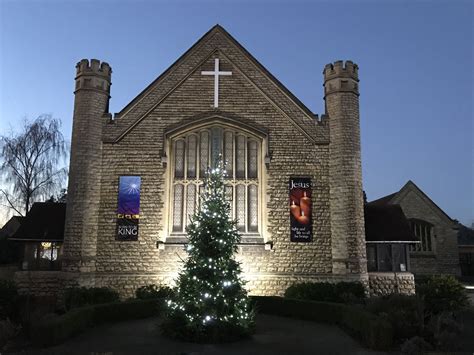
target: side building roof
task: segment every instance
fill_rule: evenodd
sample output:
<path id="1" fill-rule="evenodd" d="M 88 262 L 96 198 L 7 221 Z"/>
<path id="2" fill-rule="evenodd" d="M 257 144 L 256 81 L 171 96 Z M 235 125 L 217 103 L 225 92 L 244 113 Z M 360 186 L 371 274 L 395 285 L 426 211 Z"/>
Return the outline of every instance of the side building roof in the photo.
<path id="1" fill-rule="evenodd" d="M 461 246 L 474 246 L 474 229 L 466 227 L 467 226 L 461 225 L 460 224 L 457 238 L 458 240 L 458 245 Z"/>
<path id="2" fill-rule="evenodd" d="M 64 241 L 64 230 L 66 210 L 66 203 L 40 202 L 42 203 L 34 203 L 32 207 L 24 219 L 21 225 L 15 233 L 8 239 L 19 241 Z"/>
<path id="3" fill-rule="evenodd" d="M 412 181 L 410 179 L 399 191 L 390 194 L 373 201 L 369 202 L 368 205 L 383 205 L 396 204 L 400 202 L 408 191 L 413 191 L 419 195 L 423 199 L 441 216 L 449 223 L 454 223 L 454 220 L 443 210 L 422 190 Z"/>
<path id="4" fill-rule="evenodd" d="M 417 238 L 414 234 L 402 209 L 399 205 L 376 205 L 366 204 L 364 213 L 365 217 L 365 226 L 366 242 L 404 242 L 411 243 L 418 242 Z"/>
<path id="5" fill-rule="evenodd" d="M 12 216 L 4 225 L 0 230 L 0 239 L 8 238 L 12 236 L 18 229 L 21 225 L 24 219 L 24 217 L 20 216 Z"/>

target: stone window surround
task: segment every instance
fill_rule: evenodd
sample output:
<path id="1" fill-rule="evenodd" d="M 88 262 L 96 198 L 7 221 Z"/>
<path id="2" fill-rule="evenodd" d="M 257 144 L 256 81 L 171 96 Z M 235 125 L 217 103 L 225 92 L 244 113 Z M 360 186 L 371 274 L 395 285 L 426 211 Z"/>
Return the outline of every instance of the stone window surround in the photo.
<path id="1" fill-rule="evenodd" d="M 164 245 L 183 245 L 187 244 L 187 238 L 185 234 L 172 233 L 172 223 L 171 219 L 173 198 L 172 197 L 172 182 L 174 169 L 173 144 L 175 138 L 184 135 L 197 131 L 216 127 L 238 131 L 253 138 L 258 141 L 259 145 L 258 162 L 258 176 L 259 180 L 258 203 L 259 225 L 258 233 L 243 235 L 241 245 L 265 245 L 265 249 L 272 250 L 272 243 L 267 231 L 268 220 L 266 206 L 268 199 L 266 188 L 267 184 L 267 175 L 266 171 L 270 162 L 268 151 L 268 137 L 267 133 L 251 125 L 246 124 L 231 118 L 221 116 L 216 114 L 211 117 L 207 117 L 203 119 L 198 119 L 194 122 L 184 124 L 165 132 L 164 140 L 165 144 L 162 159 L 163 164 L 166 168 L 165 177 L 165 182 L 164 211 L 162 217 L 162 224 L 164 227 L 160 240 L 157 244 L 158 249 L 164 249 Z"/>
<path id="2" fill-rule="evenodd" d="M 436 257 L 436 239 L 435 226 L 431 223 L 425 220 L 417 218 L 409 218 L 408 220 L 411 228 L 412 228 L 414 233 L 416 237 L 420 239 L 419 243 L 415 244 L 411 246 L 409 251 L 411 256 L 416 257 Z M 422 236 L 417 234 L 416 229 L 417 228 L 413 226 L 427 227 L 429 228 L 429 232 L 428 236 L 430 240 L 430 244 L 431 250 L 423 250 L 424 248 L 423 240 Z M 420 250 L 417 250 L 419 245 Z"/>

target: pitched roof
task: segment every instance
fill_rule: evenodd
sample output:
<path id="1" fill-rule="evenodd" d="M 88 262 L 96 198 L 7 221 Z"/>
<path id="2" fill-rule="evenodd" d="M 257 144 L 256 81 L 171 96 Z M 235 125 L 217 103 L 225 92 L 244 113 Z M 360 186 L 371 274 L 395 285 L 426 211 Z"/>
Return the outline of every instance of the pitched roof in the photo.
<path id="1" fill-rule="evenodd" d="M 457 237 L 459 246 L 474 246 L 474 229 L 469 228 L 463 225 L 460 225 Z"/>
<path id="2" fill-rule="evenodd" d="M 17 231 L 25 217 L 21 216 L 12 216 L 4 225 L 0 230 L 0 239 L 3 238 L 8 238 L 10 237 Z"/>
<path id="3" fill-rule="evenodd" d="M 385 205 L 397 203 L 397 199 L 401 196 L 403 196 L 404 192 L 408 190 L 416 191 L 420 195 L 436 210 L 451 222 L 455 221 L 445 212 L 425 193 L 411 180 L 408 181 L 399 191 L 385 196 L 373 201 L 369 202 L 368 205 Z"/>
<path id="4" fill-rule="evenodd" d="M 32 207 L 24 219 L 22 224 L 10 239 L 12 240 L 31 241 L 62 241 L 64 238 L 64 229 L 66 209 L 66 203 L 40 202 L 42 203 L 34 203 Z"/>
<path id="5" fill-rule="evenodd" d="M 277 100 L 273 99 L 271 100 L 277 104 L 282 104 L 282 101 L 288 100 L 300 110 L 298 115 L 286 113 L 285 104 L 280 108 L 284 113 L 302 132 L 306 132 L 307 125 L 316 125 L 315 116 L 307 106 L 306 106 L 277 79 L 256 59 L 233 37 L 221 26 L 217 24 L 206 33 L 170 66 L 120 111 L 116 116 L 116 122 L 115 127 L 108 127 L 111 135 L 104 138 L 104 142 L 116 142 L 120 140 L 158 105 L 160 101 L 164 98 L 184 81 L 186 77 L 202 64 L 203 60 L 207 59 L 211 54 L 218 50 L 232 63 L 231 57 L 227 56 L 225 50 L 211 41 L 216 36 L 222 36 L 228 40 L 232 47 L 242 54 L 259 71 L 266 77 L 266 81 L 271 83 L 277 87 L 282 94 Z M 144 98 L 156 91 L 160 99 L 151 101 Z M 179 68 L 186 62 L 186 74 L 181 73 Z M 306 134 L 308 139 L 315 142 L 319 140 L 310 134 Z M 130 116 L 126 125 L 120 118 Z M 136 109 L 138 103 L 144 107 L 137 111 Z M 198 57 L 190 61 L 191 55 L 199 55 Z M 209 48 L 205 45 L 208 41 L 212 44 Z M 325 142 L 327 138 L 321 137 L 319 139 Z"/>
<path id="6" fill-rule="evenodd" d="M 396 196 L 398 192 L 394 193 L 393 193 L 372 201 L 367 204 L 373 206 L 373 205 L 377 206 L 381 206 L 388 205 L 392 199 Z"/>
<path id="7" fill-rule="evenodd" d="M 365 226 L 366 242 L 417 242 L 418 240 L 411 229 L 409 223 L 400 206 L 398 205 L 375 205 L 365 204 Z"/>

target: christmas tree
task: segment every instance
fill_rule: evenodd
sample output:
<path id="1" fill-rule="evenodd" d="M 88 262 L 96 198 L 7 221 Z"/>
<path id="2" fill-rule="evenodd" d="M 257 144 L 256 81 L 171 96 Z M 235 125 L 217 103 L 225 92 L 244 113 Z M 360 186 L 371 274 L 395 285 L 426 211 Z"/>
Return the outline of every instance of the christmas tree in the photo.
<path id="1" fill-rule="evenodd" d="M 230 205 L 225 199 L 224 183 L 225 173 L 221 163 L 217 163 L 217 167 L 208 172 L 204 185 L 204 192 L 201 197 L 200 209 L 192 218 L 186 230 L 189 240 L 187 247 L 188 257 L 178 278 L 174 298 L 167 300 L 168 311 L 167 318 L 162 325 L 163 331 L 169 335 L 190 341 L 214 342 L 235 340 L 251 333 L 254 327 L 254 314 L 240 275 L 241 271 L 240 265 L 234 258 L 240 238 L 235 221 L 230 220 Z"/>

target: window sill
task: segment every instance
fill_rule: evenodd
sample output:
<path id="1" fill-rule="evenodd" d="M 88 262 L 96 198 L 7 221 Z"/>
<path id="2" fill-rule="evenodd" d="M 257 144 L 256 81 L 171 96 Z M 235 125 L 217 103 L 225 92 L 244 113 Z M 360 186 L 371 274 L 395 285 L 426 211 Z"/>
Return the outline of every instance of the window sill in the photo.
<path id="1" fill-rule="evenodd" d="M 264 246 L 266 250 L 271 250 L 273 247 L 273 242 L 269 241 L 270 242 L 265 242 L 263 238 L 259 235 L 247 235 L 242 237 L 241 242 L 236 245 L 241 246 Z M 166 246 L 174 246 L 183 247 L 189 243 L 189 241 L 187 237 L 183 235 L 174 235 L 167 237 L 165 241 L 157 241 L 157 248 L 160 250 L 164 250 Z"/>

